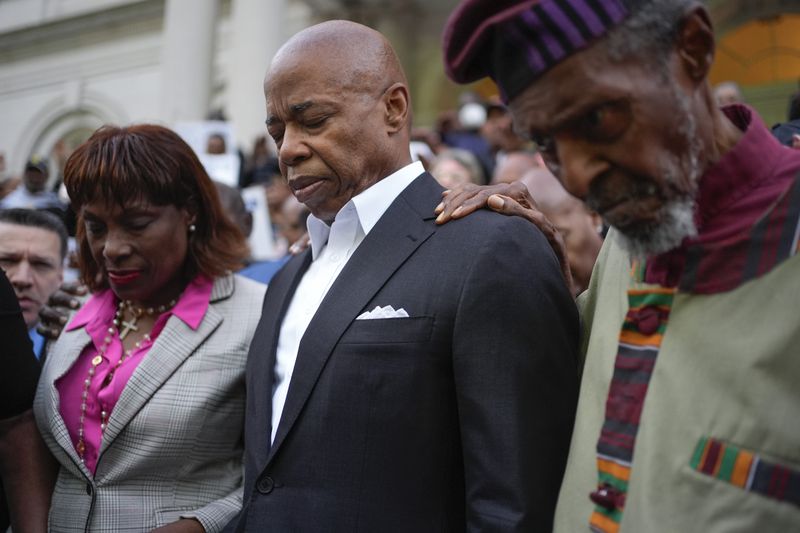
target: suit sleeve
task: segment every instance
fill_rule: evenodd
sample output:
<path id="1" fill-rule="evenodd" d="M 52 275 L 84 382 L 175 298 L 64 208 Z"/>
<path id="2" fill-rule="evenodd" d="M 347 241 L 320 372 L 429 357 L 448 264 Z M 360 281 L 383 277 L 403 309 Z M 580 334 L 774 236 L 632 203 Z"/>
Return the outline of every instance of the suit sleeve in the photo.
<path id="1" fill-rule="evenodd" d="M 31 341 L 13 289 L 4 272 L 0 271 L 0 337 L 3 343 L 2 370 L 0 374 L 0 389 L 2 396 L 0 403 L 0 419 L 12 418 L 31 408 L 40 370 L 39 364 L 34 355 Z"/>
<path id="2" fill-rule="evenodd" d="M 464 464 L 467 532 L 551 531 L 556 501 L 565 465 L 576 408 L 578 385 L 577 355 L 579 324 L 574 302 L 562 279 L 556 259 L 540 232 L 527 222 L 511 217 L 487 228 L 484 241 L 469 267 L 458 305 L 453 336 L 453 363 Z"/>
<path id="3" fill-rule="evenodd" d="M 213 501 L 201 508 L 194 511 L 183 514 L 181 518 L 195 518 L 201 523 L 206 533 L 214 533 L 222 531 L 225 526 L 235 518 L 241 509 L 242 505 L 242 497 L 243 487 L 240 486 L 223 498 Z"/>

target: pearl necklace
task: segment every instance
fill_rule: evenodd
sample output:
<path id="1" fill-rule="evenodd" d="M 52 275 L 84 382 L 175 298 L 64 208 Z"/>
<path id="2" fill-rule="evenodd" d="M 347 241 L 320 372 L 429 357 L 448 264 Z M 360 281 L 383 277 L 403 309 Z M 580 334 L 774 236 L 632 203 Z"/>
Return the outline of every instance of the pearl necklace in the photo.
<path id="1" fill-rule="evenodd" d="M 139 318 L 144 314 L 151 316 L 155 315 L 157 313 L 159 315 L 171 308 L 177 303 L 177 299 L 173 299 L 167 304 L 159 306 L 156 308 L 151 307 L 143 308 L 134 306 L 130 300 L 120 301 L 120 312 L 126 308 L 130 311 L 133 316 L 130 321 L 120 320 L 123 327 L 122 331 L 120 333 L 120 339 L 124 340 L 127 335 L 130 331 L 138 331 L 138 327 L 136 325 Z M 120 324 L 115 320 L 114 326 L 119 326 Z"/>
<path id="2" fill-rule="evenodd" d="M 109 327 L 97 354 L 91 361 L 91 365 L 84 383 L 80 412 L 78 435 L 78 441 L 76 447 L 80 460 L 84 462 L 85 448 L 85 419 L 89 389 L 97 367 L 103 360 L 120 324 L 124 327 L 119 335 L 121 342 L 130 331 L 138 331 L 137 321 L 144 313 L 152 317 L 157 311 L 159 315 L 173 307 L 177 303 L 177 299 L 173 299 L 168 304 L 153 308 L 142 308 L 134 306 L 130 300 L 120 301 L 112 323 Z M 143 344 L 152 341 L 148 331 L 131 349 L 125 350 L 117 363 L 104 380 L 106 385 L 110 384 L 116 372 L 124 361 L 134 352 L 141 348 Z M 105 431 L 108 422 L 109 412 L 101 410 L 101 433 Z M 129 321 L 125 321 L 123 313 L 125 309 L 131 311 L 133 318 Z"/>

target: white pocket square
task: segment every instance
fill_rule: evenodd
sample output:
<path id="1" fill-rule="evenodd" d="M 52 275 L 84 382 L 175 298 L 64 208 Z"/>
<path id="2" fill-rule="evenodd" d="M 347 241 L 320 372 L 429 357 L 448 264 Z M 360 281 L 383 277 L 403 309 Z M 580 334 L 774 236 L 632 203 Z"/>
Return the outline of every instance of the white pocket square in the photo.
<path id="1" fill-rule="evenodd" d="M 373 310 L 365 312 L 358 316 L 356 320 L 380 319 L 395 318 L 408 318 L 409 314 L 402 308 L 396 310 L 391 306 L 379 307 L 381 306 L 376 306 Z"/>

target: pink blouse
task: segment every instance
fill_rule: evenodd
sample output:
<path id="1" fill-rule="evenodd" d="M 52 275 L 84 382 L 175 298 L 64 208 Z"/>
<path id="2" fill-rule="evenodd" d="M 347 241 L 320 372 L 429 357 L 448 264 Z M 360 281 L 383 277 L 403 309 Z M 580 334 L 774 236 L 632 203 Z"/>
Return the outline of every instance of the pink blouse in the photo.
<path id="1" fill-rule="evenodd" d="M 202 274 L 189 283 L 172 310 L 164 313 L 157 318 L 150 334 L 151 342 L 145 342 L 126 359 L 122 363 L 115 373 L 110 383 L 104 383 L 107 377 L 123 355 L 123 348 L 118 331 L 112 340 L 101 363 L 97 367 L 89 387 L 84 425 L 85 465 L 94 475 L 102 440 L 101 412 L 106 411 L 110 416 L 121 393 L 132 374 L 146 355 L 171 316 L 174 315 L 196 331 L 207 310 L 214 281 Z M 81 400 L 92 359 L 97 355 L 117 310 L 118 300 L 110 289 L 93 295 L 77 313 L 66 329 L 68 331 L 84 327 L 91 338 L 92 344 L 87 345 L 70 369 L 55 382 L 60 400 L 59 408 L 73 444 L 77 448 L 81 409 Z"/>

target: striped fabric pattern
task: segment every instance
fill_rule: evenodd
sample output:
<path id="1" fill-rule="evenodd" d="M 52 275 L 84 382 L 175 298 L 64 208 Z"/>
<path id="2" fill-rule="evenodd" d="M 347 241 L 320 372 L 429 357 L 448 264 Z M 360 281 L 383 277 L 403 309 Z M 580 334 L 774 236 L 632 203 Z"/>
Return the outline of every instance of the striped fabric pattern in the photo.
<path id="1" fill-rule="evenodd" d="M 573 53 L 584 48 L 595 39 L 602 36 L 627 17 L 628 11 L 621 0 L 543 0 L 539 2 L 532 2 L 529 8 L 520 12 L 518 16 L 508 19 L 499 25 L 495 33 L 497 37 L 493 52 L 495 72 L 492 76 L 498 84 L 504 101 L 509 101 L 543 73 Z"/>
<path id="2" fill-rule="evenodd" d="M 698 442 L 690 462 L 691 468 L 701 473 L 729 483 L 747 491 L 753 492 L 800 507 L 800 471 L 763 459 L 757 454 L 713 438 L 703 437 Z"/>
<path id="3" fill-rule="evenodd" d="M 749 233 L 743 235 L 734 242 L 726 242 L 712 246 L 697 245 L 688 249 L 686 266 L 679 285 L 681 291 L 702 294 L 708 294 L 732 290 L 746 282 L 768 273 L 778 265 L 796 254 L 800 248 L 800 173 L 794 182 L 767 213 L 754 224 Z"/>
<path id="4" fill-rule="evenodd" d="M 575 53 L 590 46 L 642 6 L 642 0 L 464 0 L 450 16 L 444 31 L 445 70 L 451 79 L 459 83 L 469 83 L 488 76 L 494 80 L 500 91 L 502 99 L 507 103 L 548 70 Z"/>
<path id="5" fill-rule="evenodd" d="M 601 533 L 613 533 L 618 531 L 624 508 L 635 443 L 646 393 L 666 327 L 676 289 L 653 286 L 642 286 L 635 281 L 643 274 L 643 268 L 635 263 L 630 272 L 634 278 L 634 284 L 628 292 L 629 308 L 622 326 L 618 351 L 606 404 L 606 415 L 597 446 L 598 489 L 589 496 L 596 505 L 590 520 L 591 531 Z"/>

